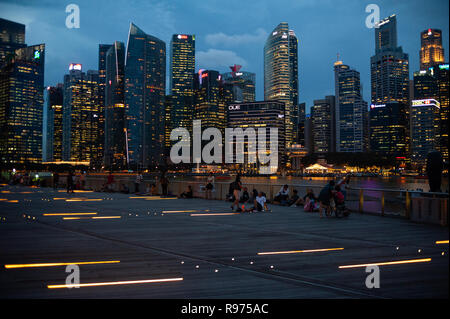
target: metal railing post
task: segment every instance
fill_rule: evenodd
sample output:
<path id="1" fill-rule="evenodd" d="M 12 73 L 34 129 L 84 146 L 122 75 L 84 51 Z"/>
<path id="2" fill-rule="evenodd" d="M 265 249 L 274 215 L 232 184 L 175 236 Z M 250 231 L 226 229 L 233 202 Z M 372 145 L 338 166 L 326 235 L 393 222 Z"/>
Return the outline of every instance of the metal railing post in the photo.
<path id="1" fill-rule="evenodd" d="M 405 217 L 409 219 L 410 218 L 411 208 L 411 199 L 410 192 L 408 191 L 406 191 L 405 202 Z"/>
<path id="2" fill-rule="evenodd" d="M 363 189 L 360 189 L 359 196 L 359 212 L 362 213 L 363 213 L 363 208 L 364 200 Z"/>
<path id="3" fill-rule="evenodd" d="M 381 193 L 381 215 L 384 216 L 385 210 L 385 194 L 383 190 Z"/>

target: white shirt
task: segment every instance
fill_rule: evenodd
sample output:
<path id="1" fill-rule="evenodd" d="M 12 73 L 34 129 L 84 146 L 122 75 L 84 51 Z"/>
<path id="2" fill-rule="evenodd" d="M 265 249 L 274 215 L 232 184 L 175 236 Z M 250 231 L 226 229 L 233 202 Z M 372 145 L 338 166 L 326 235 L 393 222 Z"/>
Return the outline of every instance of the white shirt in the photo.
<path id="1" fill-rule="evenodd" d="M 257 203 L 261 204 L 260 205 L 264 207 L 264 203 L 266 202 L 266 198 L 263 196 L 257 196 L 256 199 Z"/>

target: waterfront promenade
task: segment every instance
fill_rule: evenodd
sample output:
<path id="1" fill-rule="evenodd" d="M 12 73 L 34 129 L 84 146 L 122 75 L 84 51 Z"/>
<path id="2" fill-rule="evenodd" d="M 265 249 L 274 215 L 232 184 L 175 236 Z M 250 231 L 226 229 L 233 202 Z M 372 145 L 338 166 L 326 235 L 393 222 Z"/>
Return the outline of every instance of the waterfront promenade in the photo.
<path id="1" fill-rule="evenodd" d="M 304 213 L 303 209 L 268 205 L 272 212 L 232 214 L 228 201 L 166 198 L 114 193 L 82 192 L 71 194 L 49 188 L 34 188 L 18 186 L 5 186 L 0 188 L 0 298 L 448 298 L 448 273 L 449 269 L 448 244 L 448 227 L 415 223 L 405 219 L 354 213 L 347 219 L 321 218 L 315 213 Z M 75 288 L 48 288 L 54 285 L 64 285 L 66 278 L 65 265 L 42 267 L 29 267 L 37 263 L 77 263 L 96 262 L 92 264 L 80 264 L 80 284 L 110 284 Z M 362 264 L 400 262 L 380 265 L 380 289 L 368 289 L 365 284 L 367 274 Z M 161 279 L 170 281 L 147 282 Z"/>

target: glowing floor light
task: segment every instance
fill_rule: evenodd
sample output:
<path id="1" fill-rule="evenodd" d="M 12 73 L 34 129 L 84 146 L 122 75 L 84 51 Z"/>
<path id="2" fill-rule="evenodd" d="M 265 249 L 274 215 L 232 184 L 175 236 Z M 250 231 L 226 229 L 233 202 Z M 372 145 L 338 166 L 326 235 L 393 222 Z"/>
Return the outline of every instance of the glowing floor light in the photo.
<path id="1" fill-rule="evenodd" d="M 55 263 L 44 263 L 24 264 L 8 264 L 3 266 L 8 269 L 25 268 L 45 267 L 49 267 L 64 266 L 76 264 L 76 265 L 80 265 L 101 264 L 105 264 L 120 263 L 120 261 L 118 260 L 115 260 L 111 261 L 103 261 L 83 262 L 75 262 Z"/>
<path id="2" fill-rule="evenodd" d="M 97 215 L 97 212 L 92 212 L 90 213 L 44 213 L 43 216 L 72 216 L 89 215 Z"/>
<path id="3" fill-rule="evenodd" d="M 183 278 L 169 278 L 165 279 L 155 279 L 145 280 L 125 281 L 107 282 L 91 283 L 62 285 L 48 285 L 47 287 L 50 289 L 64 288 L 83 287 L 105 286 L 118 285 L 140 284 L 149 283 L 155 283 L 170 282 L 183 281 Z"/>
<path id="4" fill-rule="evenodd" d="M 434 243 L 439 244 L 449 244 L 449 240 L 444 240 L 440 241 L 437 241 Z"/>
<path id="5" fill-rule="evenodd" d="M 403 264 L 418 263 L 429 262 L 433 259 L 429 258 L 424 258 L 422 259 L 417 259 L 405 260 L 397 261 L 383 262 L 373 263 L 363 264 L 349 265 L 339 266 L 340 269 L 353 268 L 361 267 L 374 266 L 394 265 Z"/>
<path id="6" fill-rule="evenodd" d="M 344 248 L 325 248 L 327 249 L 322 249 L 304 250 L 288 251 L 270 252 L 263 252 L 257 254 L 259 255 L 267 255 L 286 254 L 290 254 L 305 253 L 322 252 L 329 251 L 344 250 Z"/>
<path id="7" fill-rule="evenodd" d="M 205 213 L 203 214 L 191 214 L 189 215 L 195 217 L 202 216 L 220 216 L 235 215 L 239 215 L 239 213 Z"/>

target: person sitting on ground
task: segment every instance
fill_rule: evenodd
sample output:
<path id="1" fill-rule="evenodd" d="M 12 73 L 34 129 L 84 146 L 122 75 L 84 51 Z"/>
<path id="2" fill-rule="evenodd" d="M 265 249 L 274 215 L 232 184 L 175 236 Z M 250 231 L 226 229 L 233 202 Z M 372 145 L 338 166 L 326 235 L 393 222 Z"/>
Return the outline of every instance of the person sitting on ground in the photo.
<path id="1" fill-rule="evenodd" d="M 190 185 L 188 185 L 187 190 L 181 194 L 180 193 L 180 198 L 184 198 L 188 199 L 193 198 L 193 193 L 192 186 Z"/>
<path id="2" fill-rule="evenodd" d="M 295 188 L 293 191 L 293 195 L 290 199 L 288 203 L 288 206 L 295 206 L 296 208 L 296 204 L 298 200 L 302 200 L 301 199 L 298 195 L 298 192 Z"/>
<path id="3" fill-rule="evenodd" d="M 288 185 L 283 185 L 280 190 L 277 194 L 274 199 L 274 202 L 277 202 L 281 204 L 281 205 L 285 205 L 289 199 L 289 192 Z"/>
<path id="4" fill-rule="evenodd" d="M 240 198 L 240 203 L 245 203 L 249 201 L 250 197 L 250 195 L 249 195 L 247 187 L 244 187 L 243 190 L 242 194 Z"/>
<path id="5" fill-rule="evenodd" d="M 248 212 L 252 212 L 256 210 L 256 211 L 260 212 L 264 210 L 266 211 L 268 210 L 266 197 L 265 196 L 263 192 L 259 192 L 257 196 L 255 197 L 254 202 L 254 206 L 248 210 L 245 211 Z"/>
<path id="6" fill-rule="evenodd" d="M 305 212 L 314 212 L 318 210 L 317 198 L 314 193 L 312 189 L 307 189 L 307 193 L 306 194 L 303 198 L 302 202 L 304 209 Z"/>

